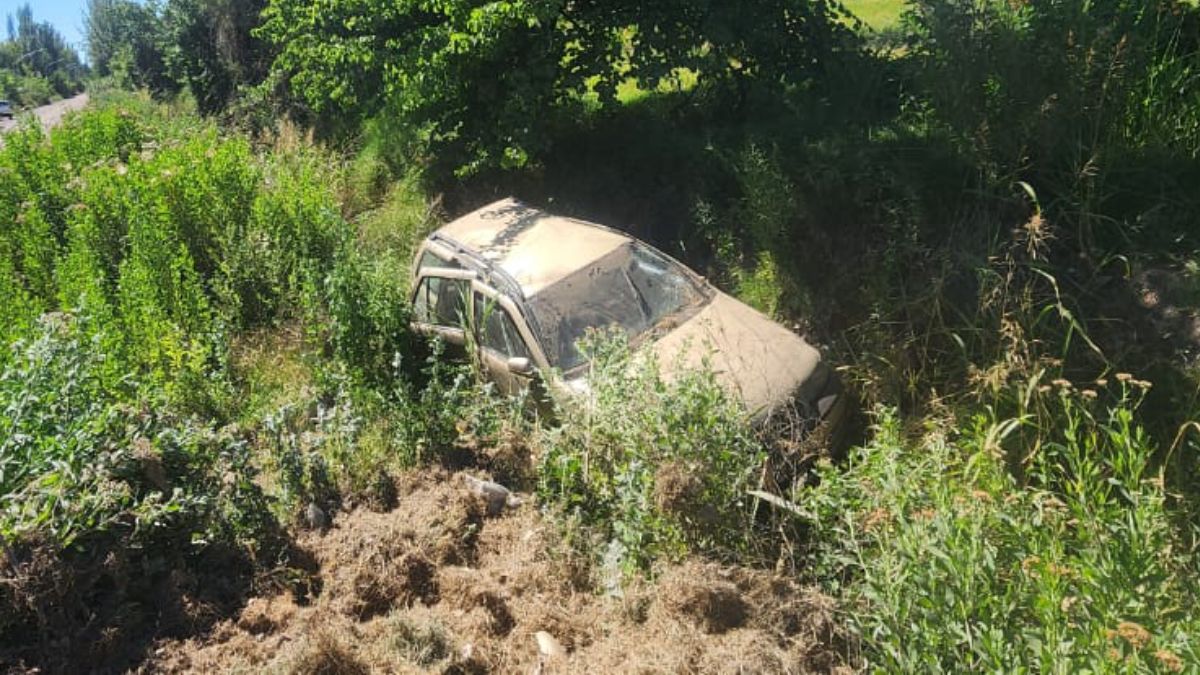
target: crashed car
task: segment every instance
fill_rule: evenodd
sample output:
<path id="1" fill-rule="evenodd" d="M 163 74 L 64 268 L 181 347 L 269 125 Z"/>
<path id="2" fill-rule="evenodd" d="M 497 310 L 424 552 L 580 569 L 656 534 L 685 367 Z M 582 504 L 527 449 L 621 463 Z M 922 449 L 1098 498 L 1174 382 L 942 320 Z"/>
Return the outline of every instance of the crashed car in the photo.
<path id="1" fill-rule="evenodd" d="M 426 238 L 415 257 L 412 302 L 413 329 L 461 350 L 476 349 L 479 363 L 500 390 L 516 394 L 537 382 L 575 396 L 587 391 L 588 364 L 577 343 L 588 331 L 618 328 L 628 336 L 631 347 L 653 350 L 669 379 L 672 369 L 699 366 L 706 358 L 721 385 L 742 401 L 760 425 L 784 423 L 807 431 L 821 424 L 828 439 L 837 436 L 851 405 L 836 375 L 819 352 L 804 339 L 745 304 L 716 289 L 701 276 L 655 248 L 628 235 L 600 225 L 550 214 L 510 198 L 492 203 L 447 224 Z"/>

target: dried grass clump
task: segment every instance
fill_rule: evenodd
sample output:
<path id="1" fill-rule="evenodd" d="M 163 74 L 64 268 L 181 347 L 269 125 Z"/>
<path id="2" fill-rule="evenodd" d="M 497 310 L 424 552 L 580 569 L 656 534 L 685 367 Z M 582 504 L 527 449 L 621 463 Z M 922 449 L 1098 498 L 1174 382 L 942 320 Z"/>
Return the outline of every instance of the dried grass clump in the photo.
<path id="1" fill-rule="evenodd" d="M 652 616 L 689 622 L 709 634 L 725 633 L 746 623 L 750 610 L 738 587 L 728 579 L 727 575 L 715 566 L 695 564 L 676 568 L 662 578 L 656 590 L 654 605 L 651 609 Z"/>
<path id="2" fill-rule="evenodd" d="M 367 675 L 370 670 L 345 643 L 330 631 L 321 631 L 315 637 L 310 648 L 302 652 L 291 665 L 290 672 L 296 675 Z"/>
<path id="3" fill-rule="evenodd" d="M 437 601 L 438 587 L 434 578 L 436 573 L 435 567 L 420 552 L 408 552 L 396 558 L 381 559 L 376 557 L 368 558 L 358 565 L 351 581 L 353 593 L 348 607 L 351 614 L 362 620 L 386 613 L 394 607 L 407 607 L 418 601 L 429 605 Z"/>

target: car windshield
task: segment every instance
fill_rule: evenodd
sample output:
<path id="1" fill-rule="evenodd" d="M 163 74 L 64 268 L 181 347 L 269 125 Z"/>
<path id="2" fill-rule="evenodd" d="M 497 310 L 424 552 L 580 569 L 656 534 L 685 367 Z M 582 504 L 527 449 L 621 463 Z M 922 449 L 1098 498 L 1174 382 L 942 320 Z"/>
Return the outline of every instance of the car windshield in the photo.
<path id="1" fill-rule="evenodd" d="M 706 297 L 700 286 L 675 262 L 642 245 L 632 242 L 618 248 L 604 257 L 540 291 L 531 298 L 529 304 L 547 358 L 552 366 L 567 371 L 585 362 L 575 343 L 590 329 L 619 328 L 632 340 L 684 309 L 700 304 Z"/>

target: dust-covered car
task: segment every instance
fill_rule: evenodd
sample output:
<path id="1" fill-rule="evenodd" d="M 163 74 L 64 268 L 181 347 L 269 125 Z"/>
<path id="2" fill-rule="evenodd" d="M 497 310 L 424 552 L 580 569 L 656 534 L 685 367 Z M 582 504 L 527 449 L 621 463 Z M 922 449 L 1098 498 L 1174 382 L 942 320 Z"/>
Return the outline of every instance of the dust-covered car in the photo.
<path id="1" fill-rule="evenodd" d="M 697 367 L 707 357 L 723 387 L 741 399 L 760 424 L 786 424 L 805 430 L 824 420 L 827 432 L 838 433 L 851 407 L 837 376 L 814 346 L 757 311 L 711 286 L 703 277 L 649 245 L 613 229 L 575 219 L 556 216 L 509 198 L 484 207 L 449 223 L 426 238 L 414 260 L 412 307 L 413 329 L 460 348 L 477 348 L 479 361 L 500 389 L 513 394 L 539 380 L 554 389 L 578 394 L 586 391 L 587 364 L 577 342 L 591 329 L 622 329 L 633 347 L 647 347 L 655 352 L 667 378 L 674 368 Z"/>

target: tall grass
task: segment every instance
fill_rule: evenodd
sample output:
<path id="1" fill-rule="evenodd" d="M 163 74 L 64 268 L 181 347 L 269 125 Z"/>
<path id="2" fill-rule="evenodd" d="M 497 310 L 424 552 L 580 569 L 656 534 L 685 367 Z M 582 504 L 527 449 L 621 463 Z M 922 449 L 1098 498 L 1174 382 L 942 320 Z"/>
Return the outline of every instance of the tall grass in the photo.
<path id="1" fill-rule="evenodd" d="M 759 540 L 755 519 L 756 502 L 748 493 L 760 486 L 763 453 L 743 409 L 716 381 L 711 369 L 683 370 L 667 381 L 654 358 L 645 353 L 633 354 L 620 337 L 597 333 L 581 344 L 591 363 L 587 377 L 587 394 L 563 404 L 560 424 L 546 430 L 540 442 L 539 494 L 562 513 L 593 529 L 602 541 L 608 562 L 630 571 L 647 568 L 653 561 L 676 559 L 694 550 L 729 558 L 760 555 L 771 548 L 771 536 Z"/>
<path id="2" fill-rule="evenodd" d="M 1025 391 L 1052 407 L 1061 426 L 1039 436 L 1036 442 L 1004 448 L 1026 419 L 999 417 L 985 410 L 958 423 L 946 419 L 913 444 L 893 411 L 882 411 L 875 440 L 855 453 L 846 468 L 825 468 L 819 486 L 796 496 L 816 511 L 813 558 L 831 589 L 838 593 L 861 642 L 863 663 L 881 671 L 948 670 L 1009 670 L 1031 667 L 1047 672 L 1177 671 L 1200 663 L 1200 622 L 1194 581 L 1198 560 L 1177 533 L 1160 469 L 1153 468 L 1155 449 L 1133 419 L 1142 394 L 1139 385 L 1114 381 L 1103 395 L 1059 383 L 1039 392 L 1043 382 L 1034 378 Z M 1008 452 L 1019 452 L 1027 477 L 1018 480 L 1008 468 Z"/>

